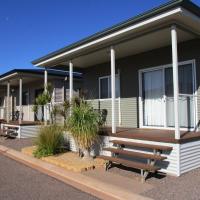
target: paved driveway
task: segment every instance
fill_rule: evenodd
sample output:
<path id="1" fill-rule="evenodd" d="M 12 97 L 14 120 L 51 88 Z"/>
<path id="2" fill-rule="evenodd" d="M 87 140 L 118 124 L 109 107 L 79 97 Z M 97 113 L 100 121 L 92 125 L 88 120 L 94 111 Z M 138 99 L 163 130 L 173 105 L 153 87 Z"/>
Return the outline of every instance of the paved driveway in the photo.
<path id="1" fill-rule="evenodd" d="M 23 165 L 0 154 L 0 200 L 97 200 L 97 198 L 85 193 L 78 190 L 55 179 Z"/>

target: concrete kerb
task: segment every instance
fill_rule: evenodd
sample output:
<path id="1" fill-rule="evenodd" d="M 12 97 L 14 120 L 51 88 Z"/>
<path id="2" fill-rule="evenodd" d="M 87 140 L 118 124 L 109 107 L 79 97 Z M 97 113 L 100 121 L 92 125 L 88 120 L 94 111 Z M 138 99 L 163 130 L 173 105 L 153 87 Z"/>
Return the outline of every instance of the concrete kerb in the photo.
<path id="1" fill-rule="evenodd" d="M 145 197 L 142 196 L 129 191 L 127 191 L 118 187 L 95 179 L 84 175 L 79 173 L 68 171 L 56 166 L 38 159 L 28 156 L 22 153 L 6 147 L 1 145 L 0 146 L 0 153 L 6 156 L 24 164 L 39 171 L 48 175 L 54 178 L 72 186 L 84 192 L 88 193 L 101 199 L 108 200 L 152 200 L 152 199 Z"/>

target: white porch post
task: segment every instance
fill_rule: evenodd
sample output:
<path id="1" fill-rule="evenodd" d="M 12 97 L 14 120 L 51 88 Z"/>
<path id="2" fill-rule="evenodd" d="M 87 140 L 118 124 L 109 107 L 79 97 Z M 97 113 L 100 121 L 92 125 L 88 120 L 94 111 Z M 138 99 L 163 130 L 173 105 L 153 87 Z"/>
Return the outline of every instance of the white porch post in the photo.
<path id="1" fill-rule="evenodd" d="M 19 81 L 19 122 L 21 125 L 22 119 L 22 78 L 20 78 Z"/>
<path id="2" fill-rule="evenodd" d="M 48 73 L 46 68 L 45 67 L 44 76 L 44 91 L 47 92 L 48 78 Z M 44 108 L 44 120 L 46 126 L 47 124 L 47 109 L 48 105 L 45 105 Z"/>
<path id="3" fill-rule="evenodd" d="M 6 108 L 7 114 L 7 124 L 9 122 L 10 116 L 9 117 L 10 113 L 10 83 L 8 80 L 7 85 L 7 110 Z"/>
<path id="4" fill-rule="evenodd" d="M 111 91 L 112 107 L 112 133 L 116 133 L 116 129 L 115 114 L 115 95 L 116 97 L 115 92 L 115 51 L 113 47 L 112 46 L 110 51 L 111 57 Z"/>
<path id="5" fill-rule="evenodd" d="M 44 90 L 46 91 L 47 90 L 48 78 L 48 73 L 46 68 L 45 67 L 44 76 Z"/>
<path id="6" fill-rule="evenodd" d="M 177 34 L 176 27 L 174 24 L 171 28 L 171 33 L 172 51 L 172 56 L 173 74 L 173 79 L 174 97 L 174 112 L 175 130 L 175 139 L 180 139 L 180 132 L 179 115 L 179 86 L 178 69 L 178 60 L 177 43 Z"/>
<path id="7" fill-rule="evenodd" d="M 70 104 L 72 102 L 73 94 L 73 64 L 70 60 L 69 65 L 69 92 Z"/>

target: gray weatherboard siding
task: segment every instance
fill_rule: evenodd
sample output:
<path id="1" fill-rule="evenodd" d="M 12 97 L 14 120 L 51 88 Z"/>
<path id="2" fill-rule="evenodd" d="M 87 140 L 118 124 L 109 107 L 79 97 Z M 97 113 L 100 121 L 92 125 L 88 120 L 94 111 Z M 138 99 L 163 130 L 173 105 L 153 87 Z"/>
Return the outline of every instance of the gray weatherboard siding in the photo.
<path id="1" fill-rule="evenodd" d="M 138 107 L 139 87 L 139 83 L 138 70 L 163 65 L 170 64 L 172 61 L 171 45 L 167 47 L 161 48 L 139 54 L 116 60 L 116 74 L 119 69 L 120 71 L 120 84 L 121 102 L 122 122 L 121 126 L 134 127 L 139 127 L 139 114 Z M 200 82 L 200 39 L 195 39 L 197 40 L 193 40 L 178 44 L 178 54 L 179 62 L 184 61 L 195 59 L 196 63 L 196 73 L 197 95 L 197 113 L 198 117 L 197 122 L 200 117 L 200 90 L 199 86 Z M 85 69 L 83 75 L 83 87 L 87 94 L 87 99 L 99 99 L 99 77 L 103 76 L 110 75 L 110 62 L 106 63 L 90 67 Z M 108 116 L 107 125 L 111 125 L 111 101 L 101 102 L 103 108 L 108 108 Z M 118 120 L 118 110 L 116 113 L 116 117 Z M 116 56 L 117 58 L 117 51 Z M 109 54 L 108 57 L 109 60 Z"/>

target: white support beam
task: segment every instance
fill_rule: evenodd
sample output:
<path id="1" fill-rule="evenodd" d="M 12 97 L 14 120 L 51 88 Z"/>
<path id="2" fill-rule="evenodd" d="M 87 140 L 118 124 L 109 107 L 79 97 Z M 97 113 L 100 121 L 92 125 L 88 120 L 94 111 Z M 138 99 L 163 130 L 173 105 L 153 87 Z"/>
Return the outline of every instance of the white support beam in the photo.
<path id="1" fill-rule="evenodd" d="M 69 96 L 70 102 L 72 102 L 73 94 L 73 64 L 70 60 L 69 65 Z"/>
<path id="2" fill-rule="evenodd" d="M 115 93 L 116 89 L 115 91 L 115 51 L 113 47 L 112 46 L 110 50 L 111 62 L 111 91 L 112 107 L 112 133 L 116 133 L 116 123 L 115 116 L 116 118 L 115 113 L 115 99 L 116 99 L 115 95 L 116 97 Z"/>
<path id="3" fill-rule="evenodd" d="M 7 116 L 7 124 L 9 122 L 10 118 L 10 83 L 8 80 L 7 85 L 7 107 L 6 111 L 7 113 L 6 112 Z"/>
<path id="4" fill-rule="evenodd" d="M 173 74 L 173 79 L 174 97 L 174 113 L 175 131 L 175 139 L 180 139 L 180 132 L 179 115 L 179 85 L 178 68 L 178 58 L 177 41 L 177 34 L 176 27 L 174 24 L 171 28 L 171 33 L 172 51 L 172 56 Z"/>
<path id="5" fill-rule="evenodd" d="M 44 91 L 47 92 L 48 80 L 48 72 L 46 68 L 45 67 L 44 76 Z M 47 124 L 47 114 L 48 110 L 47 112 L 48 106 L 49 105 L 44 105 L 44 121 L 46 126 Z"/>
<path id="6" fill-rule="evenodd" d="M 48 73 L 46 68 L 45 67 L 44 76 L 44 90 L 46 91 L 47 90 L 48 80 Z"/>
<path id="7" fill-rule="evenodd" d="M 22 78 L 20 78 L 19 81 L 19 122 L 21 125 L 22 119 Z"/>

